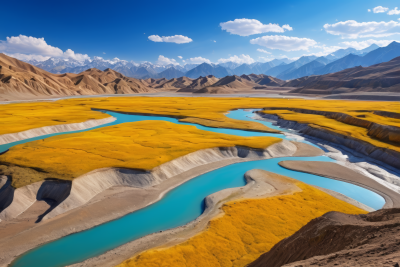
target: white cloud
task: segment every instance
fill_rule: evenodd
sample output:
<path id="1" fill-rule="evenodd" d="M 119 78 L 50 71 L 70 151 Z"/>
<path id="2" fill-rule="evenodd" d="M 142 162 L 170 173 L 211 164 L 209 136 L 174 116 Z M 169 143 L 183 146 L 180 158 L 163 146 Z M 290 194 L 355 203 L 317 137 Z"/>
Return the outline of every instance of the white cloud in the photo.
<path id="1" fill-rule="evenodd" d="M 162 65 L 167 65 L 171 64 L 175 65 L 179 65 L 179 63 L 177 63 L 175 59 L 171 59 L 163 56 L 164 55 L 159 55 L 157 62 L 157 64 Z"/>
<path id="2" fill-rule="evenodd" d="M 193 57 L 195 58 L 190 58 L 186 61 L 190 61 L 188 62 L 195 64 L 207 63 L 211 63 L 212 62 L 208 59 L 201 57 Z"/>
<path id="3" fill-rule="evenodd" d="M 267 54 L 271 54 L 271 53 L 263 49 L 257 49 L 258 52 L 266 53 Z"/>
<path id="4" fill-rule="evenodd" d="M 7 55 L 20 60 L 24 61 L 35 60 L 40 61 L 44 61 L 50 58 L 49 56 L 36 55 L 32 54 L 28 55 L 27 54 L 15 53 L 4 53 Z"/>
<path id="5" fill-rule="evenodd" d="M 71 58 L 79 61 L 90 60 L 90 57 L 86 54 L 82 54 L 76 53 L 70 49 L 68 49 L 64 52 L 63 57 L 66 58 Z"/>
<path id="6" fill-rule="evenodd" d="M 103 54 L 106 54 L 104 51 Z"/>
<path id="7" fill-rule="evenodd" d="M 317 45 L 312 48 L 322 49 L 324 51 L 315 52 L 301 55 L 304 56 L 315 56 L 319 57 L 328 55 L 340 49 L 342 49 L 346 47 L 336 46 L 327 46 L 325 44 L 321 45 Z"/>
<path id="8" fill-rule="evenodd" d="M 263 24 L 259 21 L 255 19 L 248 19 L 242 18 L 244 19 L 236 19 L 233 21 L 224 22 L 220 23 L 221 28 L 232 34 L 236 34 L 242 36 L 246 36 L 268 32 L 283 32 L 287 30 L 291 31 L 293 28 L 288 25 L 283 25 L 282 27 L 277 24 L 273 24 L 271 23 L 267 24 Z"/>
<path id="9" fill-rule="evenodd" d="M 383 13 L 387 11 L 388 11 L 389 8 L 380 6 L 376 6 L 378 7 L 373 8 L 373 13 Z"/>
<path id="10" fill-rule="evenodd" d="M 274 36 L 265 36 L 250 40 L 251 45 L 252 44 L 256 44 L 272 49 L 278 49 L 286 51 L 291 51 L 308 50 L 310 46 L 311 47 L 316 45 L 318 43 L 317 42 L 311 39 L 307 38 L 289 37 L 289 36 L 276 35 Z"/>
<path id="11" fill-rule="evenodd" d="M 378 40 L 368 39 L 370 40 L 360 41 L 361 42 L 353 41 L 348 41 L 340 43 L 347 47 L 351 47 L 356 49 L 359 50 L 366 48 L 373 44 L 375 44 L 382 47 L 389 45 L 392 42 L 396 40 Z"/>
<path id="12" fill-rule="evenodd" d="M 163 36 L 161 37 L 157 35 L 152 35 L 148 37 L 148 39 L 154 42 L 170 42 L 179 44 L 192 42 L 193 41 L 191 38 L 181 35 L 167 36 Z"/>
<path id="13" fill-rule="evenodd" d="M 293 28 L 287 24 L 283 25 L 282 28 L 286 30 L 291 31 L 293 30 Z"/>
<path id="14" fill-rule="evenodd" d="M 255 62 L 255 60 L 248 55 L 245 55 L 243 54 L 239 56 L 235 55 L 228 58 L 222 58 L 218 60 L 218 63 L 233 62 L 240 64 L 245 64 L 243 63 L 250 64 Z"/>
<path id="15" fill-rule="evenodd" d="M 368 12 L 371 12 L 371 9 L 368 9 Z"/>
<path id="16" fill-rule="evenodd" d="M 61 49 L 52 46 L 47 44 L 44 38 L 40 38 L 30 37 L 22 35 L 17 36 L 6 37 L 6 41 L 0 41 L 0 50 L 3 51 L 13 53 L 36 54 L 40 55 L 45 56 L 55 57 L 62 56 L 63 52 Z"/>
<path id="17" fill-rule="evenodd" d="M 342 49 L 345 47 L 337 46 L 330 46 L 322 45 L 321 48 L 323 49 L 323 53 L 326 55 L 330 54 L 340 49 Z"/>
<path id="18" fill-rule="evenodd" d="M 181 61 L 185 63 L 187 61 L 183 60 Z"/>
<path id="19" fill-rule="evenodd" d="M 179 60 L 180 59 L 184 58 L 182 56 L 178 56 Z"/>
<path id="20" fill-rule="evenodd" d="M 393 8 L 395 9 L 389 11 L 387 14 L 390 15 L 399 15 L 400 14 L 400 10 L 398 10 L 398 7 Z"/>
<path id="21" fill-rule="evenodd" d="M 278 56 L 275 58 L 280 59 L 285 59 L 283 58 L 288 59 L 294 61 L 299 59 L 301 57 L 295 57 L 291 58 L 287 57 L 289 56 L 283 55 L 282 54 Z"/>
<path id="22" fill-rule="evenodd" d="M 216 43 L 216 40 L 213 40 L 214 43 Z"/>
<path id="23" fill-rule="evenodd" d="M 4 52 L 20 56 L 21 60 L 24 54 L 26 58 L 44 58 L 48 59 L 49 57 L 70 58 L 81 61 L 91 58 L 88 55 L 84 54 L 78 54 L 68 48 L 64 53 L 60 48 L 54 47 L 46 43 L 45 38 L 37 38 L 29 36 L 20 35 L 18 36 L 7 37 L 5 41 L 0 41 L 0 52 Z"/>
<path id="24" fill-rule="evenodd" d="M 263 57 L 259 57 L 258 60 L 260 62 L 267 62 L 272 60 L 275 58 Z"/>
<path id="25" fill-rule="evenodd" d="M 160 36 L 156 35 L 152 35 L 148 37 L 148 39 L 154 42 L 163 42 L 163 40 Z"/>
<path id="26" fill-rule="evenodd" d="M 370 37 L 385 37 L 397 34 L 400 34 L 400 23 L 395 21 L 383 22 L 385 21 L 379 22 L 372 21 L 370 22 L 359 22 L 352 20 L 343 21 L 333 24 L 325 24 L 324 27 L 327 32 L 334 35 L 339 35 L 343 38 L 347 38 L 352 39 Z"/>

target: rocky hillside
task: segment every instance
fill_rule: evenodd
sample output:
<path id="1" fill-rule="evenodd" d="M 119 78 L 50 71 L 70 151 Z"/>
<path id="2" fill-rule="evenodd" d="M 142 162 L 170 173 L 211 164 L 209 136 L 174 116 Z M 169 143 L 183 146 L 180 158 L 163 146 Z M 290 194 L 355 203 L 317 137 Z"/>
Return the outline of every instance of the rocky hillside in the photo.
<path id="1" fill-rule="evenodd" d="M 0 54 L 0 94 L 3 100 L 12 99 L 19 99 L 41 97 L 51 97 L 62 96 L 85 95 L 110 94 L 128 94 L 150 92 L 154 90 L 141 81 L 133 78 L 129 78 L 113 70 L 109 69 L 102 71 L 95 69 L 89 69 L 78 74 L 64 73 L 66 74 L 53 74 L 34 66 L 3 54 Z"/>
<path id="2" fill-rule="evenodd" d="M 263 74 L 259 75 L 251 74 L 249 75 L 245 75 L 239 76 L 235 75 L 229 76 L 222 78 L 215 83 L 210 86 L 204 86 L 200 89 L 193 93 L 200 93 L 223 94 L 227 94 L 258 89 L 266 89 L 270 86 L 279 86 L 286 82 Z"/>
<path id="3" fill-rule="evenodd" d="M 330 94 L 352 92 L 362 91 L 367 92 L 400 92 L 400 56 L 390 61 L 378 64 L 368 67 L 362 67 L 360 66 L 329 74 L 317 76 L 310 76 L 292 80 L 284 84 L 284 86 L 291 87 L 301 87 L 290 92 L 294 93 L 315 94 Z"/>
<path id="4" fill-rule="evenodd" d="M 194 92 L 205 87 L 210 86 L 214 84 L 219 81 L 219 79 L 212 75 L 207 75 L 209 76 L 202 77 L 192 80 L 191 84 L 184 88 L 179 90 L 178 92 Z"/>
<path id="5" fill-rule="evenodd" d="M 261 86 L 280 86 L 286 83 L 285 82 L 285 81 L 263 74 L 255 75 L 257 74 L 252 74 L 248 75 L 241 75 L 240 77 L 245 79 L 250 80 L 256 83 Z"/>
<path id="6" fill-rule="evenodd" d="M 364 215 L 349 215 L 337 212 L 330 212 L 322 216 L 311 221 L 293 235 L 281 241 L 277 244 L 268 252 L 262 255 L 255 261 L 248 266 L 251 267 L 307 266 L 399 266 L 400 260 L 400 209 L 384 209 Z"/>

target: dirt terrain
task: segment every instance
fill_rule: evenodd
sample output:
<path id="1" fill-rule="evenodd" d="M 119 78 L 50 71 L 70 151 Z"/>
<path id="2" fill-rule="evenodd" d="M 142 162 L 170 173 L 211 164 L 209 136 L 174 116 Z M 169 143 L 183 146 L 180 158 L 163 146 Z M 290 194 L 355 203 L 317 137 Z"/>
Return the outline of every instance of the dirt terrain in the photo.
<path id="1" fill-rule="evenodd" d="M 256 261 L 248 265 L 250 267 L 272 267 L 285 266 L 289 267 L 312 266 L 399 266 L 400 260 L 400 209 L 395 208 L 393 209 L 385 209 L 370 213 L 366 215 L 349 215 L 338 212 L 330 212 L 320 217 L 313 220 L 303 227 L 293 235 L 283 240 L 277 244 L 268 252 L 259 257 Z"/>
<path id="2" fill-rule="evenodd" d="M 0 53 L 0 100 L 26 99 L 43 98 L 65 96 L 70 96 L 108 94 L 128 94 L 152 92 L 155 91 L 137 79 L 129 78 L 113 70 L 109 69 L 103 71 L 96 69 L 90 69 L 78 74 L 64 73 L 66 74 L 55 74 L 47 72 L 37 67 Z"/>

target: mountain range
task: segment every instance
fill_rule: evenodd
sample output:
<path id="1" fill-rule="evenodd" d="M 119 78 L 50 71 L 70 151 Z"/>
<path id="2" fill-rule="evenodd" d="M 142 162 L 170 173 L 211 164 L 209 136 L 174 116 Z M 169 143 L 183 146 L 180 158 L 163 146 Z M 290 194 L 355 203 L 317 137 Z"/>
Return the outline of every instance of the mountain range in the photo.
<path id="1" fill-rule="evenodd" d="M 52 97 L 63 96 L 86 95 L 109 94 L 126 94 L 154 92 L 154 89 L 148 86 L 140 80 L 127 77 L 111 69 L 107 69 L 103 71 L 94 68 L 88 69 L 78 74 L 69 73 L 61 74 L 56 74 L 50 73 L 37 67 L 0 53 L 0 95 L 3 100 L 12 99 L 28 99 L 40 97 Z"/>
<path id="2" fill-rule="evenodd" d="M 0 54 L 0 100 L 26 99 L 83 95 L 150 93 L 160 91 L 171 91 L 205 93 L 233 93 L 239 91 L 245 91 L 259 89 L 264 89 L 270 86 L 279 86 L 285 82 L 280 80 L 263 74 L 259 75 L 242 75 L 241 77 L 234 75 L 228 75 L 220 79 L 212 75 L 201 77 L 194 79 L 188 77 L 170 78 L 172 79 L 163 78 L 153 79 L 155 78 L 139 79 L 128 77 L 114 70 L 108 68 L 103 71 L 95 68 L 91 68 L 77 74 L 73 73 L 58 74 L 54 74 L 22 61 L 8 56 L 4 54 Z M 198 69 L 208 68 L 209 64 L 200 64 Z M 170 68 L 162 72 L 175 72 L 176 70 Z M 217 66 L 211 66 L 218 70 L 223 67 Z M 205 88 L 212 87 L 212 92 Z"/>
<path id="3" fill-rule="evenodd" d="M 239 75 L 231 73 L 242 65 L 228 71 L 224 66 L 205 63 L 198 65 L 185 73 L 171 66 L 167 68 L 156 68 L 152 63 L 144 63 L 138 66 L 133 65 L 139 73 L 147 73 L 151 72 L 165 77 L 140 79 L 129 77 L 115 70 L 119 67 L 130 64 L 125 62 L 117 62 L 115 69 L 108 68 L 101 70 L 94 68 L 87 69 L 77 74 L 73 73 L 55 74 L 46 71 L 38 67 L 0 53 L 0 99 L 28 99 L 42 97 L 51 97 L 81 95 L 150 93 L 160 91 L 170 91 L 198 93 L 224 93 L 228 94 L 242 92 L 260 90 L 290 91 L 292 93 L 321 95 L 360 92 L 400 92 L 400 43 L 394 42 L 386 47 L 382 47 L 359 55 L 350 54 L 332 62 L 326 57 L 305 56 L 293 62 L 286 63 L 277 61 L 273 62 L 248 64 L 252 68 L 262 68 L 267 66 L 278 65 L 270 68 L 266 74 L 279 69 L 283 71 L 278 77 L 291 75 L 295 72 L 299 73 L 304 77 L 288 80 L 284 80 L 265 74 L 245 74 Z M 321 73 L 321 75 L 308 75 L 312 73 Z M 379 63 L 383 60 L 390 60 L 386 62 Z M 173 77 L 179 74 L 179 78 Z M 42 62 L 44 66 L 48 63 Z"/>
<path id="4" fill-rule="evenodd" d="M 302 78 L 292 80 L 284 84 L 283 86 L 290 87 L 299 87 L 290 93 L 313 94 L 332 94 L 356 92 L 360 91 L 367 92 L 396 92 L 400 93 L 400 56 L 389 61 L 367 67 L 358 66 L 337 72 L 323 75 L 302 77 Z"/>
<path id="5" fill-rule="evenodd" d="M 267 62 L 257 62 L 250 64 L 241 64 L 234 62 L 226 62 L 218 64 L 208 63 L 179 65 L 175 64 L 163 65 L 153 64 L 149 62 L 145 62 L 140 64 L 117 59 L 111 60 L 105 60 L 100 57 L 96 57 L 92 60 L 79 61 L 71 59 L 66 60 L 64 59 L 51 58 L 45 61 L 39 62 L 34 60 L 26 62 L 52 73 L 80 73 L 90 68 L 96 68 L 100 70 L 104 70 L 108 68 L 112 69 L 128 77 L 143 79 L 151 78 L 158 79 L 163 78 L 170 79 L 184 76 L 195 79 L 201 76 L 204 77 L 210 75 L 220 78 L 231 75 L 265 74 L 283 80 L 289 80 L 312 75 L 320 75 L 339 71 L 360 65 L 364 67 L 383 62 L 388 61 L 400 55 L 400 43 L 393 42 L 385 47 L 380 47 L 375 44 L 361 50 L 357 50 L 353 48 L 340 49 L 324 57 L 308 56 L 304 56 L 294 61 L 285 58 L 281 59 L 277 59 Z"/>

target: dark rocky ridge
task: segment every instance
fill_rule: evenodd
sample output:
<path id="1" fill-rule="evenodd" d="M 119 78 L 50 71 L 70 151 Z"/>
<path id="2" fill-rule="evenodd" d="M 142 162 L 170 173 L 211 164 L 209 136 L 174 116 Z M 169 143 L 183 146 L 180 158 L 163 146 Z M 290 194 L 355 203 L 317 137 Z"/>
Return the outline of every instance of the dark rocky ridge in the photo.
<path id="1" fill-rule="evenodd" d="M 364 215 L 349 215 L 338 212 L 330 212 L 311 221 L 293 235 L 281 241 L 277 244 L 268 252 L 262 255 L 255 261 L 248 265 L 249 267 L 308 266 L 394 266 L 400 262 L 400 209 L 384 209 Z"/>

